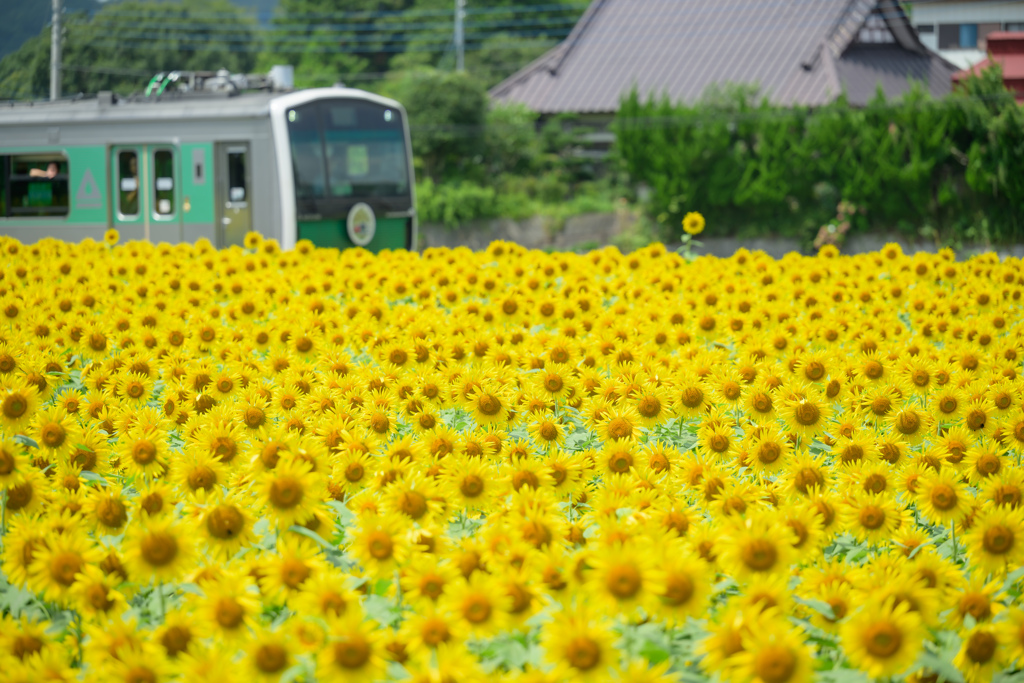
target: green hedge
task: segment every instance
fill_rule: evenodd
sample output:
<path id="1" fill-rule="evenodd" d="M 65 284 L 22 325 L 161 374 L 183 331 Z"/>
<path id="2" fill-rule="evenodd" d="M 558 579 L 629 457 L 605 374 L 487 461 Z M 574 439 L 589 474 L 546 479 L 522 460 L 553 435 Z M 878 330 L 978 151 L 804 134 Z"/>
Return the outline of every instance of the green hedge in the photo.
<path id="1" fill-rule="evenodd" d="M 748 236 L 770 232 L 811 240 L 819 227 L 834 217 L 841 199 L 862 208 L 851 229 L 895 229 L 911 235 L 935 236 L 949 243 L 965 239 L 1004 242 L 1024 239 L 1024 111 L 1004 88 L 999 71 L 990 69 L 956 93 L 936 101 L 916 87 L 898 100 L 888 101 L 880 94 L 864 108 L 852 108 L 843 98 L 822 108 L 782 108 L 763 102 L 757 106 L 741 92 L 690 106 L 674 105 L 664 100 L 641 102 L 635 91 L 623 99 L 614 127 L 617 136 L 616 153 L 633 181 L 649 186 L 651 214 L 678 234 L 681 218 L 688 211 L 700 211 L 707 217 L 709 233 Z"/>

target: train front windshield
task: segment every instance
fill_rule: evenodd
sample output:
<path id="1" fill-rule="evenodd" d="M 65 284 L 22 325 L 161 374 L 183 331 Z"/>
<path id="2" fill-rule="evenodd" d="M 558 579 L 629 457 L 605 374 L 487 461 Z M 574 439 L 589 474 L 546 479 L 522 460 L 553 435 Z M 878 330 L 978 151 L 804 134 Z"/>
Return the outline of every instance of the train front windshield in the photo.
<path id="1" fill-rule="evenodd" d="M 340 99 L 316 101 L 288 110 L 287 116 L 297 199 L 301 213 L 330 214 L 355 201 L 408 199 L 410 188 L 405 136 L 400 111 L 373 103 Z"/>

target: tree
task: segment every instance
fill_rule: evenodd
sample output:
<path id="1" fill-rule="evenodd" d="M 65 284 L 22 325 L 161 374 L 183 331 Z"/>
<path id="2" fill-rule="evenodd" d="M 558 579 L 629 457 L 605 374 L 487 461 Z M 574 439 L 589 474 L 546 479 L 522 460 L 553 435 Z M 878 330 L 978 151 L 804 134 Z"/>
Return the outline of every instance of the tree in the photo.
<path id="1" fill-rule="evenodd" d="M 236 72 L 252 71 L 261 47 L 255 19 L 227 0 L 185 0 L 175 4 L 142 0 L 130 0 L 105 6 L 91 17 L 82 12 L 67 15 L 63 46 L 62 92 L 69 94 L 112 90 L 124 94 L 142 91 L 150 78 L 157 73 L 175 70 L 214 70 L 223 68 Z M 0 97 L 21 99 L 46 97 L 49 89 L 50 28 L 46 29 L 0 61 Z"/>
<path id="2" fill-rule="evenodd" d="M 403 103 L 409 113 L 414 153 L 420 158 L 425 174 L 436 181 L 464 174 L 481 160 L 485 141 L 485 126 L 488 104 L 486 91 L 481 83 L 466 73 L 444 72 L 429 68 L 406 71 L 386 85 L 385 92 Z"/>

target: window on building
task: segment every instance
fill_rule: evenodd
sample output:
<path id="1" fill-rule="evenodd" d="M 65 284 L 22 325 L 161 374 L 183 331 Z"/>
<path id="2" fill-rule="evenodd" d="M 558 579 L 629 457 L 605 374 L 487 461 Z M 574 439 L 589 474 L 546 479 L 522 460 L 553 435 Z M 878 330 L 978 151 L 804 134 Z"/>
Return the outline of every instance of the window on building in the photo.
<path id="1" fill-rule="evenodd" d="M 960 24 L 959 29 L 959 47 L 962 49 L 972 49 L 977 47 L 978 41 L 978 24 Z"/>
<path id="2" fill-rule="evenodd" d="M 1005 31 L 1024 31 L 1024 22 L 1009 22 L 1005 24 Z"/>
<path id="3" fill-rule="evenodd" d="M 1001 30 L 1001 24 L 997 23 L 978 23 L 977 40 L 977 49 L 983 51 L 987 51 L 987 38 L 990 33 L 996 32 Z"/>
<path id="4" fill-rule="evenodd" d="M 955 49 L 959 48 L 959 24 L 940 24 L 938 27 L 938 46 L 940 50 Z"/>
<path id="5" fill-rule="evenodd" d="M 69 208 L 68 179 L 68 163 L 65 156 L 58 154 L 37 154 L 5 157 L 0 165 L 4 177 L 2 189 L 4 196 L 1 206 L 0 215 L 15 216 L 60 216 L 67 215 Z"/>
<path id="6" fill-rule="evenodd" d="M 920 24 L 922 25 L 917 25 L 916 29 L 919 34 L 934 34 L 935 30 L 935 26 L 932 24 Z"/>

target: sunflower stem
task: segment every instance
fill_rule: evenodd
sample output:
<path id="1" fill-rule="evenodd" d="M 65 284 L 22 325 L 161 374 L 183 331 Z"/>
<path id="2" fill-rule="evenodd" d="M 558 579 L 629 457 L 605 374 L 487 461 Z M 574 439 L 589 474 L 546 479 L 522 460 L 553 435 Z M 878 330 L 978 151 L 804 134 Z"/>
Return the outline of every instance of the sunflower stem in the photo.
<path id="1" fill-rule="evenodd" d="M 75 631 L 77 651 L 77 656 L 74 665 L 80 668 L 83 666 L 82 639 L 82 620 L 80 611 L 76 610 L 72 613 L 74 614 L 73 621 L 75 627 Z"/>
<path id="2" fill-rule="evenodd" d="M 952 548 L 953 560 L 954 564 L 958 564 L 958 556 L 956 536 L 955 529 L 955 521 L 951 521 L 951 536 Z"/>
<path id="3" fill-rule="evenodd" d="M 6 530 L 6 514 L 7 492 L 5 488 L 0 494 L 0 549 L 3 549 L 3 543 Z"/>
<path id="4" fill-rule="evenodd" d="M 159 601 L 160 615 L 160 619 L 161 623 L 164 623 L 166 611 L 165 606 L 165 601 L 163 587 L 163 583 L 158 581 L 157 588 Z"/>

